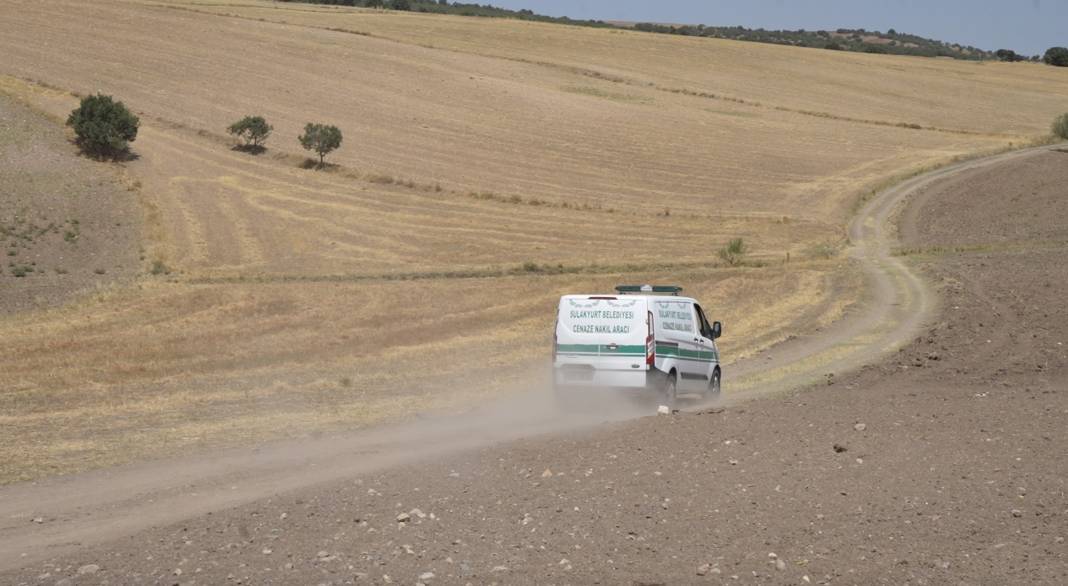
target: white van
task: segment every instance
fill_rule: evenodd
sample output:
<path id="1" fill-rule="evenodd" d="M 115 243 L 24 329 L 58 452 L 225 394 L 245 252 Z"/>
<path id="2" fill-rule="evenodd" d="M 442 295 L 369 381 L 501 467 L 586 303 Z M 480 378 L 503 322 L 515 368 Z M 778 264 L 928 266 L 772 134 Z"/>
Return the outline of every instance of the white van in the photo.
<path id="1" fill-rule="evenodd" d="M 708 396 L 720 393 L 722 374 L 716 340 L 722 333 L 721 322 L 709 322 L 703 309 L 694 299 L 680 296 L 681 286 L 618 286 L 614 295 L 566 295 L 560 299 L 554 337 L 554 386 L 560 399 L 565 399 L 593 388 L 659 392 L 662 403 L 673 407 L 678 394 L 699 393 Z"/>

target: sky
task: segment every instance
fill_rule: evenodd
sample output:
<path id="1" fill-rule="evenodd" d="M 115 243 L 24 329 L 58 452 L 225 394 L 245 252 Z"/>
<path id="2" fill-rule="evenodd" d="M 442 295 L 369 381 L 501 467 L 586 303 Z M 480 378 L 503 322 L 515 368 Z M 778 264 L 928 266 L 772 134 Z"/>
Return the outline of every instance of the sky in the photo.
<path id="1" fill-rule="evenodd" d="M 1068 0 L 464 0 L 517 9 L 528 8 L 538 13 L 580 19 L 618 20 L 731 26 L 740 25 L 752 28 L 806 30 L 850 28 L 885 31 L 892 28 L 898 31 L 990 50 L 1005 48 L 1027 55 L 1042 54 L 1050 46 L 1068 46 Z"/>

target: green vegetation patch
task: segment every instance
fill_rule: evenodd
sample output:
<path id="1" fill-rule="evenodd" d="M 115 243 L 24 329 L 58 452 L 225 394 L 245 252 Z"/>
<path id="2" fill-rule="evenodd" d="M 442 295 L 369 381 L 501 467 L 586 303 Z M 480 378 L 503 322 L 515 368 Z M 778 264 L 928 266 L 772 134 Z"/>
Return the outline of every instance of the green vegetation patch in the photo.
<path id="1" fill-rule="evenodd" d="M 561 89 L 569 93 L 590 96 L 625 103 L 636 103 L 645 104 L 652 103 L 654 99 L 647 97 L 609 91 L 590 86 L 566 86 Z"/>

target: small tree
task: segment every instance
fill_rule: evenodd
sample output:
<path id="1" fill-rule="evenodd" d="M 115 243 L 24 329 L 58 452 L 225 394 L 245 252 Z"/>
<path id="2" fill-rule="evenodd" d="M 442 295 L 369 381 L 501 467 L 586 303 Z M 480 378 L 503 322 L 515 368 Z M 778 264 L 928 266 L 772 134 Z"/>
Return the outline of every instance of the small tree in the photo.
<path id="1" fill-rule="evenodd" d="M 262 116 L 247 116 L 228 127 L 228 133 L 244 141 L 245 148 L 251 150 L 261 150 L 265 142 L 270 135 L 273 129 Z"/>
<path id="2" fill-rule="evenodd" d="M 741 263 L 748 250 L 742 238 L 736 238 L 729 241 L 727 245 L 719 251 L 720 258 L 730 265 L 734 266 Z"/>
<path id="3" fill-rule="evenodd" d="M 1061 67 L 1068 67 L 1068 48 L 1062 47 L 1052 47 L 1046 51 L 1043 59 L 1046 64 Z"/>
<path id="4" fill-rule="evenodd" d="M 1061 139 L 1068 140 L 1068 113 L 1064 113 L 1055 119 L 1052 125 L 1052 133 Z"/>
<path id="5" fill-rule="evenodd" d="M 319 155 L 320 159 L 319 167 L 322 168 L 325 163 L 325 155 L 336 149 L 341 145 L 342 139 L 342 133 L 336 126 L 313 123 L 308 123 L 305 127 L 304 134 L 297 138 L 304 149 L 314 151 Z"/>
<path id="6" fill-rule="evenodd" d="M 99 158 L 117 158 L 128 151 L 129 143 L 136 139 L 139 126 L 139 118 L 130 112 L 121 101 L 116 101 L 110 96 L 98 94 L 82 98 L 79 107 L 72 111 L 67 120 L 67 125 L 73 127 L 79 145 L 85 152 Z"/>

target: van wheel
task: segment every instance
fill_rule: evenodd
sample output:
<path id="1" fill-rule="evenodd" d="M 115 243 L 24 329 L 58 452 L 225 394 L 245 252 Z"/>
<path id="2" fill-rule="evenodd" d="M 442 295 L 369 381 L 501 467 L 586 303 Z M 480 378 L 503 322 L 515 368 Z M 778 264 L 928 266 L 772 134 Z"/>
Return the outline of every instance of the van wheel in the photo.
<path id="1" fill-rule="evenodd" d="M 718 397 L 721 392 L 721 371 L 717 368 L 713 373 L 712 378 L 709 384 L 707 394 L 711 397 Z"/>
<path id="2" fill-rule="evenodd" d="M 667 406 L 673 410 L 676 408 L 677 398 L 677 386 L 678 376 L 676 371 L 672 370 L 667 376 L 664 382 L 661 398 L 662 404 Z"/>

